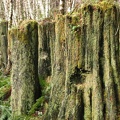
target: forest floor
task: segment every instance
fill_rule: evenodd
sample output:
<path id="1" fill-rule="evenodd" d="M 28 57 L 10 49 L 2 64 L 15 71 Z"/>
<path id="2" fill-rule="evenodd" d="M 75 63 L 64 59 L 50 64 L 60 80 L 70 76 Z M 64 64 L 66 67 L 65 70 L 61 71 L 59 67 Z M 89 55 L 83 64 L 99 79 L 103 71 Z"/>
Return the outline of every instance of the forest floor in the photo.
<path id="1" fill-rule="evenodd" d="M 5 76 L 0 73 L 0 120 L 11 120 L 11 111 L 10 102 L 11 88 L 10 80 L 10 76 Z"/>
<path id="2" fill-rule="evenodd" d="M 10 75 L 8 76 L 6 76 L 1 73 L 0 74 L 0 120 L 24 120 L 22 119 L 27 120 L 42 120 L 42 116 L 40 115 L 36 115 L 36 113 L 33 113 L 31 115 L 27 116 L 18 116 L 18 118 L 13 119 L 12 117 L 11 104 L 10 106 L 11 94 L 11 88 Z M 43 102 L 42 98 L 43 98 L 42 96 L 39 100 L 38 98 L 38 101 L 36 105 L 36 102 L 32 109 L 33 111 L 34 112 L 38 112 L 40 111 L 36 111 L 33 109 L 34 107 L 38 107 L 39 105 L 39 108 L 41 103 L 38 102 L 41 102 L 41 99 Z M 41 84 L 42 84 L 42 87 L 46 87 L 45 86 L 44 80 Z M 35 106 L 37 105 L 38 104 L 38 106 Z"/>

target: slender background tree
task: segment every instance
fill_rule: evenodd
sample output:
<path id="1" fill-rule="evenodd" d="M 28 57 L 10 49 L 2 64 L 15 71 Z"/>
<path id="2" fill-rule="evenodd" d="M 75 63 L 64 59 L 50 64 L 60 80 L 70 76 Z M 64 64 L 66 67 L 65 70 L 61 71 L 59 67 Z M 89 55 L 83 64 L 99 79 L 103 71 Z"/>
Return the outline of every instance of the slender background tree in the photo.
<path id="1" fill-rule="evenodd" d="M 21 20 L 28 19 L 41 20 L 41 19 L 50 17 L 54 18 L 56 15 L 56 14 L 61 12 L 62 14 L 68 12 L 72 11 L 74 8 L 76 6 L 81 3 L 82 3 L 82 0 L 13 0 L 1 0 L 0 3 L 0 14 L 1 18 L 3 18 L 8 21 L 9 21 L 9 27 L 18 25 Z"/>

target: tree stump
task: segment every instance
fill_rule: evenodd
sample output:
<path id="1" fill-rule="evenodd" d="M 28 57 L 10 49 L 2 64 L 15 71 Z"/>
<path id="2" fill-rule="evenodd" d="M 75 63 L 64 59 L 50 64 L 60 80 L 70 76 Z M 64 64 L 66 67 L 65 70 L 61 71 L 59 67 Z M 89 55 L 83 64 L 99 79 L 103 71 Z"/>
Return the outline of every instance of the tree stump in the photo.
<path id="1" fill-rule="evenodd" d="M 11 77 L 12 87 L 11 99 L 12 111 L 13 115 L 16 116 L 24 114 L 27 114 L 31 107 L 35 102 L 37 98 L 41 95 L 40 87 L 38 77 L 38 26 L 37 22 L 30 20 L 26 21 L 23 21 L 18 28 L 14 29 L 13 28 L 10 32 L 9 30 L 9 39 L 11 39 L 11 49 L 12 53 L 11 57 L 12 61 L 12 73 Z"/>
<path id="2" fill-rule="evenodd" d="M 8 22 L 6 21 L 1 21 L 0 24 L 0 52 L 1 56 L 0 60 L 1 58 L 0 63 L 1 69 L 2 67 L 4 71 L 7 66 L 8 58 Z"/>
<path id="3" fill-rule="evenodd" d="M 98 4 L 86 4 L 74 11 L 71 15 L 59 16 L 56 20 L 55 29 L 56 37 L 55 42 L 54 52 L 54 66 L 52 75 L 51 90 L 51 94 L 50 99 L 49 106 L 44 119 L 47 120 L 108 120 L 115 120 L 119 119 L 120 109 L 120 65 L 120 52 L 119 47 L 120 43 L 119 34 L 119 13 L 120 15 L 119 8 L 114 4 L 103 1 Z"/>

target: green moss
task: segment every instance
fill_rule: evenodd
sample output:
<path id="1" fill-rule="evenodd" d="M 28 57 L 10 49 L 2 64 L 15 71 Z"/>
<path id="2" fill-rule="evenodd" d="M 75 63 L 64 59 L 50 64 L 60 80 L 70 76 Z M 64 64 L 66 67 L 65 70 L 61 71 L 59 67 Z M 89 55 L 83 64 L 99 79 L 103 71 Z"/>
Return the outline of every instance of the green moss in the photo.
<path id="1" fill-rule="evenodd" d="M 103 1 L 101 2 L 97 5 L 101 7 L 103 11 L 107 11 L 105 10 L 109 9 L 113 7 L 113 3 L 111 2 Z"/>
<path id="2" fill-rule="evenodd" d="M 10 35 L 17 34 L 18 30 L 18 28 L 16 27 L 13 28 L 8 31 L 9 36 Z"/>
<path id="3" fill-rule="evenodd" d="M 19 25 L 18 30 L 18 37 L 19 41 L 26 43 L 29 41 L 30 37 L 28 37 L 32 35 L 30 34 L 34 34 L 31 32 L 34 30 L 36 30 L 37 33 L 38 27 L 38 23 L 36 21 L 32 20 L 26 20 L 24 21 Z"/>
<path id="4" fill-rule="evenodd" d="M 17 28 L 13 28 L 8 31 L 8 40 L 10 41 L 14 38 L 12 37 L 16 35 L 17 37 L 18 32 L 18 28 L 16 27 Z"/>
<path id="5" fill-rule="evenodd" d="M 21 22 L 20 21 L 19 29 L 23 29 L 23 28 L 28 26 L 30 24 L 33 28 L 35 24 L 36 24 L 38 23 L 34 20 L 25 20 Z"/>
<path id="6" fill-rule="evenodd" d="M 74 13 L 71 15 L 66 15 L 66 19 L 69 19 L 69 27 L 73 35 L 74 32 L 75 38 L 75 39 L 79 37 L 81 29 L 82 22 L 82 18 L 80 17 L 82 17 L 80 13 Z M 66 37 L 67 37 L 67 36 L 66 35 Z"/>
<path id="7" fill-rule="evenodd" d="M 65 16 L 61 15 L 57 15 L 56 19 L 56 23 L 55 28 L 56 33 L 58 33 L 57 35 L 57 39 L 58 38 L 60 42 L 64 42 L 65 40 Z"/>
<path id="8" fill-rule="evenodd" d="M 72 17 L 72 24 L 76 24 L 80 23 L 80 19 L 81 15 L 78 13 L 74 13 L 71 17 Z"/>
<path id="9" fill-rule="evenodd" d="M 42 90 L 44 90 L 48 85 L 48 84 L 45 79 L 44 77 L 40 76 L 39 77 L 39 82 Z"/>
<path id="10" fill-rule="evenodd" d="M 73 26 L 72 30 L 73 29 L 74 31 L 78 30 L 76 29 L 79 28 L 81 23 L 79 22 L 81 22 L 80 19 L 80 14 L 74 14 L 73 16 L 72 14 L 72 19 L 71 23 Z"/>
<path id="11" fill-rule="evenodd" d="M 95 10 L 99 10 L 99 9 L 103 11 L 105 11 L 114 7 L 114 6 L 119 7 L 119 4 L 117 2 L 109 1 L 103 0 L 105 1 L 97 2 L 98 3 L 92 2 L 94 3 L 90 2 L 82 4 L 80 4 L 82 5 L 71 14 L 75 14 L 73 13 L 77 14 L 75 13 L 81 13 L 82 11 L 82 14 L 87 11 Z M 92 9 L 91 10 L 91 8 L 92 8 Z"/>
<path id="12" fill-rule="evenodd" d="M 18 33 L 18 28 L 13 28 L 9 30 L 8 33 L 8 43 L 9 51 L 11 49 L 13 44 L 16 39 L 15 38 L 17 37 Z"/>

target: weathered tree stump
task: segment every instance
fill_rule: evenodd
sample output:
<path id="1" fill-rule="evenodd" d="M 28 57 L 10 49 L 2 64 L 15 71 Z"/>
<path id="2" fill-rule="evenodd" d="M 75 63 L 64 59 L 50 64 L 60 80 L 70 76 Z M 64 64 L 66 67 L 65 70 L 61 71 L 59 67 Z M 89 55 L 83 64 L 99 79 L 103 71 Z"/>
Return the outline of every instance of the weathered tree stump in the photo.
<path id="1" fill-rule="evenodd" d="M 95 4 L 91 5 L 89 4 L 84 5 L 74 13 L 70 15 L 63 16 L 59 16 L 56 20 L 55 29 L 56 36 L 55 43 L 55 47 L 51 49 L 54 51 L 54 64 L 52 76 L 51 89 L 51 94 L 50 99 L 49 106 L 44 119 L 47 120 L 108 120 L 114 120 L 119 119 L 118 117 L 120 113 L 120 64 L 120 52 L 119 47 L 120 43 L 119 34 L 119 8 L 115 5 L 111 3 L 103 2 L 98 3 L 100 4 Z"/>
<path id="2" fill-rule="evenodd" d="M 28 21 L 23 21 L 18 28 L 14 29 L 13 28 L 10 32 L 9 30 L 9 39 L 11 39 L 11 49 L 12 53 L 11 57 L 12 61 L 12 72 L 11 79 L 12 85 L 11 102 L 13 115 L 16 116 L 23 114 L 27 114 L 31 107 L 35 102 L 38 97 L 39 97 L 41 93 L 40 88 L 38 77 L 38 26 L 37 22 L 30 20 Z"/>
<path id="3" fill-rule="evenodd" d="M 49 31 L 50 25 L 48 21 L 41 21 L 43 22 L 39 23 L 38 30 L 38 37 L 39 41 L 38 56 L 39 54 L 38 63 L 38 71 L 39 75 L 45 77 L 50 76 L 51 72 L 51 67 L 50 52 L 50 36 Z"/>
<path id="4" fill-rule="evenodd" d="M 1 68 L 5 69 L 7 67 L 8 57 L 8 22 L 6 21 L 1 21 L 0 24 L 0 54 L 1 58 L 0 56 L 1 61 L 0 59 L 0 64 Z"/>
<path id="5" fill-rule="evenodd" d="M 55 23 L 48 19 L 45 19 L 39 23 L 38 30 L 38 38 L 39 42 L 38 53 L 38 71 L 39 79 L 42 80 L 47 80 L 45 81 L 50 82 L 51 78 L 50 80 L 51 77 L 50 77 L 53 71 L 53 67 L 54 55 L 53 46 L 54 48 L 55 32 Z"/>

